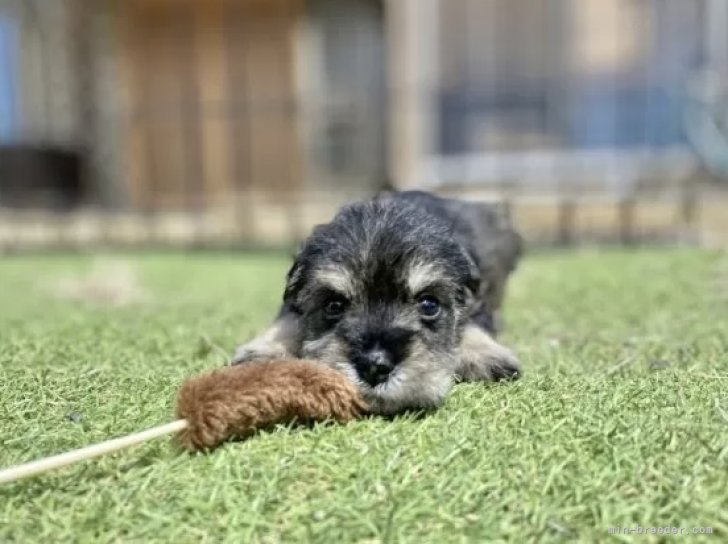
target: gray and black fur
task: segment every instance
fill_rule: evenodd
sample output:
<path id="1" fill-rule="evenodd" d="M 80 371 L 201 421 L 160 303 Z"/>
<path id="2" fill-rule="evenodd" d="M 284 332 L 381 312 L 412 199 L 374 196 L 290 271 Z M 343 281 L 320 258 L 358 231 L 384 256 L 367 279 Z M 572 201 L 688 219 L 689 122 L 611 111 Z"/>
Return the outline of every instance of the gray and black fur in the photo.
<path id="1" fill-rule="evenodd" d="M 404 410 L 435 407 L 442 402 L 455 380 L 488 381 L 518 377 L 521 367 L 514 353 L 494 340 L 507 279 L 521 255 L 521 239 L 511 228 L 508 219 L 491 206 L 441 198 L 422 192 L 402 192 L 344 207 L 330 223 L 318 226 L 302 246 L 288 274 L 282 307 L 273 326 L 262 336 L 240 347 L 233 358 L 234 363 L 285 357 L 313 358 L 341 371 L 359 387 L 375 411 L 389 414 Z"/>

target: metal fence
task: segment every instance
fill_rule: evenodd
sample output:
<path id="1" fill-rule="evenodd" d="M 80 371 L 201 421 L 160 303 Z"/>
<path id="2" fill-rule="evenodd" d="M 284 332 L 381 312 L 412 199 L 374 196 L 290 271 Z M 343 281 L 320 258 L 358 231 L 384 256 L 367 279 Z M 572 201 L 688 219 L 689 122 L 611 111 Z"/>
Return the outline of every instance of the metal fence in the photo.
<path id="1" fill-rule="evenodd" d="M 339 204 L 392 188 L 423 188 L 463 198 L 506 201 L 527 239 L 537 244 L 711 241 L 728 233 L 721 208 L 726 201 L 720 180 L 728 175 L 728 85 L 728 5 L 722 0 L 548 0 L 536 3 L 507 0 L 267 0 L 0 0 L 0 248 L 172 245 L 216 246 L 287 245 L 304 236 L 313 225 L 329 218 Z"/>

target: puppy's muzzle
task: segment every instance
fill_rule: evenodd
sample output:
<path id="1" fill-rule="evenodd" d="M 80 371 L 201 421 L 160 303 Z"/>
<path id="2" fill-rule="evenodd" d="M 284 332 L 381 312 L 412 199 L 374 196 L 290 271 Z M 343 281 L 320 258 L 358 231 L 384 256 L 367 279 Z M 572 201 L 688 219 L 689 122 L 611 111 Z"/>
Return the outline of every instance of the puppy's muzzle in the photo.
<path id="1" fill-rule="evenodd" d="M 375 386 L 386 381 L 395 367 L 390 355 L 384 349 L 373 349 L 358 355 L 353 362 L 358 375 L 363 380 L 371 386 Z"/>
<path id="2" fill-rule="evenodd" d="M 369 323 L 363 326 L 359 323 L 351 322 L 349 327 L 345 328 L 342 335 L 344 341 L 349 347 L 348 357 L 359 377 L 365 382 L 373 387 L 386 381 L 401 362 L 407 357 L 411 340 L 414 335 L 414 331 L 399 327 L 380 327 L 375 319 L 375 324 Z M 362 328 L 364 333 L 358 333 Z"/>

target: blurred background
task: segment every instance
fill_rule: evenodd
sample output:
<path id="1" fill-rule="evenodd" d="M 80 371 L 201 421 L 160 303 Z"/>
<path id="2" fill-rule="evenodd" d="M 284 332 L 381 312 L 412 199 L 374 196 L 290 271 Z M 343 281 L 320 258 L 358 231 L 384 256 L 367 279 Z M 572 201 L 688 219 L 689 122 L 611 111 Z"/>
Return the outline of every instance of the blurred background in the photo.
<path id="1" fill-rule="evenodd" d="M 328 220 L 341 203 L 387 190 L 419 188 L 447 195 L 500 203 L 533 246 L 599 243 L 728 245 L 728 1 L 719 0 L 203 0 L 0 0 L 0 251 L 78 247 L 285 247 L 305 236 L 313 225 Z"/>

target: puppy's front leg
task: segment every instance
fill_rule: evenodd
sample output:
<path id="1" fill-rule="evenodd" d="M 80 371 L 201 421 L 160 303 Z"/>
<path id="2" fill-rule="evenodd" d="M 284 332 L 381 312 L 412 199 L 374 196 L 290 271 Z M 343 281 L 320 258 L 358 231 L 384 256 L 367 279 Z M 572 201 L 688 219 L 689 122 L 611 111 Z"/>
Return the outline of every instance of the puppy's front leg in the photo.
<path id="1" fill-rule="evenodd" d="M 503 379 L 515 379 L 521 376 L 521 365 L 517 357 L 511 350 L 500 344 L 484 329 L 473 322 L 467 324 L 462 337 L 459 349 L 459 362 L 456 372 L 456 379 L 463 381 L 495 381 Z"/>
<path id="2" fill-rule="evenodd" d="M 298 350 L 297 347 L 299 332 L 298 316 L 288 312 L 282 312 L 269 329 L 249 342 L 238 347 L 230 363 L 234 365 L 252 361 L 258 361 L 289 358 L 294 357 Z"/>

